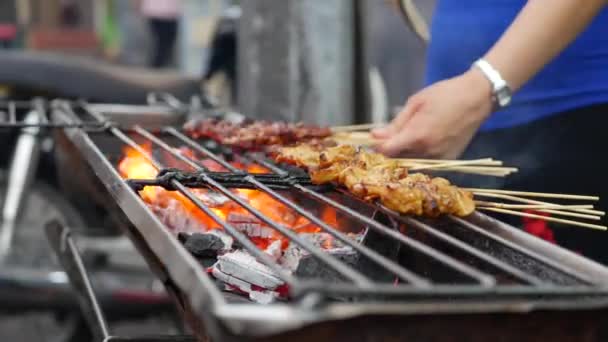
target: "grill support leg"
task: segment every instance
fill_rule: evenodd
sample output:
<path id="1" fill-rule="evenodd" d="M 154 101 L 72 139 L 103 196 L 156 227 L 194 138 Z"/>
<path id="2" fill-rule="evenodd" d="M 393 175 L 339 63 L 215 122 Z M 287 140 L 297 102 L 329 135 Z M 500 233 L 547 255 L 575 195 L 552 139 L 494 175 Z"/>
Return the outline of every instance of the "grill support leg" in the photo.
<path id="1" fill-rule="evenodd" d="M 10 250 L 17 221 L 26 191 L 33 181 L 39 160 L 40 152 L 40 140 L 39 138 L 40 128 L 36 127 L 23 128 L 23 130 L 17 141 L 8 175 L 7 184 L 7 190 L 2 209 L 2 224 L 0 232 L 0 261 L 4 261 Z M 40 122 L 39 114 L 34 111 L 30 111 L 25 117 L 24 122 L 28 123 L 35 124 Z"/>
<path id="2" fill-rule="evenodd" d="M 76 293 L 81 311 L 94 337 L 94 341 L 122 341 L 137 342 L 141 341 L 160 342 L 195 342 L 195 339 L 190 336 L 148 336 L 124 338 L 111 335 L 106 318 L 94 290 L 83 261 L 70 230 L 62 225 L 58 221 L 53 221 L 46 226 L 47 237 L 51 245 L 67 275 Z"/>

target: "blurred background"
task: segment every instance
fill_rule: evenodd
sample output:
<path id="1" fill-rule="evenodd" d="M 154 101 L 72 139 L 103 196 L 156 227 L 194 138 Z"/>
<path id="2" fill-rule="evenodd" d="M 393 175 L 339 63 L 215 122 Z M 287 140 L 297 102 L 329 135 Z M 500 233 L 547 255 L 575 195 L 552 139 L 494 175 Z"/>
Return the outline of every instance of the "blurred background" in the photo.
<path id="1" fill-rule="evenodd" d="M 214 96 L 224 105 L 236 107 L 252 116 L 333 124 L 356 122 L 383 121 L 413 92 L 421 86 L 423 79 L 425 44 L 405 23 L 394 1 L 377 0 L 328 2 L 321 0 L 300 1 L 168 0 L 3 0 L 0 5 L 0 45 L 4 50 L 21 51 L 47 58 L 32 56 L 44 68 L 33 71 L 27 64 L 30 75 L 14 75 L 14 68 L 0 72 L 0 83 L 28 83 L 40 86 L 61 64 L 70 64 L 72 69 L 62 69 L 66 82 L 71 79 L 70 70 L 77 75 L 77 64 L 90 62 L 83 67 L 100 69 L 109 65 L 124 68 L 104 69 L 105 77 L 115 73 L 124 82 L 145 83 L 141 78 L 147 78 L 148 84 L 140 85 L 154 89 L 153 78 L 162 90 L 163 76 L 175 82 L 185 80 L 197 81 L 203 91 Z M 111 102 L 134 102 L 133 98 L 115 99 L 103 93 L 107 90 L 92 86 L 89 93 L 84 92 L 81 79 L 67 83 L 53 95 L 103 100 Z M 418 9 L 427 20 L 431 16 L 435 0 L 417 1 Z M 50 84 L 41 90 L 52 93 L 58 85 Z M 86 85 L 95 83 L 93 78 Z"/>

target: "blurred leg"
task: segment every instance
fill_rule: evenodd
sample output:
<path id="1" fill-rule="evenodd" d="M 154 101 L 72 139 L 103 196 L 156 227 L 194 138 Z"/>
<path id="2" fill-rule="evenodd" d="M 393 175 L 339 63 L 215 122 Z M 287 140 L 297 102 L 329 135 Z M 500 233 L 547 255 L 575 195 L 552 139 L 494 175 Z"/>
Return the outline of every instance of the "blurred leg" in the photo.
<path id="1" fill-rule="evenodd" d="M 156 19 L 150 19 L 150 26 L 154 39 L 154 54 L 150 65 L 155 68 L 159 68 L 166 67 L 170 62 L 173 55 L 173 51 L 177 35 L 178 24 L 176 20 Z"/>

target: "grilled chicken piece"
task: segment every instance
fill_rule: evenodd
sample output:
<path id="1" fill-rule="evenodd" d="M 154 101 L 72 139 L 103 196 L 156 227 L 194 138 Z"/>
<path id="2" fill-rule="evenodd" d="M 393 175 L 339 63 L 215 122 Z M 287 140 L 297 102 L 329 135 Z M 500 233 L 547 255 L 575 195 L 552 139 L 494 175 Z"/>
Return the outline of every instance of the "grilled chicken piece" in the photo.
<path id="1" fill-rule="evenodd" d="M 472 193 L 458 188 L 445 179 L 441 178 L 433 178 L 419 173 L 408 176 L 397 183 L 387 184 L 386 189 L 380 196 L 380 201 L 388 208 L 404 214 L 411 214 L 419 216 L 436 217 L 442 214 L 452 214 L 458 216 L 466 216 L 471 214 L 475 210 L 475 206 Z"/>
<path id="2" fill-rule="evenodd" d="M 475 206 L 472 194 L 453 185 L 447 180 L 443 178 L 434 178 L 419 173 L 408 175 L 408 170 L 397 161 L 376 153 L 369 152 L 346 145 L 341 145 L 333 147 L 326 147 L 304 144 L 295 147 L 281 148 L 275 158 L 278 161 L 290 163 L 307 169 L 313 183 L 320 184 L 332 182 L 344 186 L 353 194 L 368 201 L 378 200 L 388 208 L 404 214 L 433 217 L 443 214 L 451 214 L 459 216 L 467 216 L 475 210 Z"/>

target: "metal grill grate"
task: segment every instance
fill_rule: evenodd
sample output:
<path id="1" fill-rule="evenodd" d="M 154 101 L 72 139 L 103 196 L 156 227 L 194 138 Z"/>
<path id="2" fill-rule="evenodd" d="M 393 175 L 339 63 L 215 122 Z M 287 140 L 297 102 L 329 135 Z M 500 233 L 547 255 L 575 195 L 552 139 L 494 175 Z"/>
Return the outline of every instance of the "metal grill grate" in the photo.
<path id="1" fill-rule="evenodd" d="M 65 129 L 66 134 L 78 147 L 135 227 L 134 238 L 146 241 L 149 251 L 160 264 L 161 272 L 176 284 L 199 319 L 208 322 L 230 318 L 234 324 L 240 321 L 239 331 L 261 332 L 279 331 L 312 319 L 291 314 L 288 324 L 275 314 L 286 313 L 276 305 L 269 306 L 275 315 L 268 311 L 252 321 L 274 322 L 272 326 L 252 327 L 251 317 L 245 319 L 246 310 L 234 311 L 208 276 L 136 194 L 138 189 L 152 185 L 179 192 L 213 220 L 260 262 L 268 267 L 289 286 L 294 310 L 311 310 L 311 301 L 317 304 L 334 295 L 354 297 L 356 302 L 351 304 L 354 311 L 336 316 L 341 317 L 367 312 L 402 313 L 412 311 L 411 300 L 443 304 L 434 308 L 454 310 L 454 305 L 475 301 L 482 306 L 524 301 L 533 307 L 552 306 L 556 300 L 571 300 L 578 305 L 594 298 L 598 300 L 607 296 L 608 271 L 600 265 L 544 242 L 478 213 L 469 218 L 448 217 L 441 220 L 426 220 L 403 216 L 379 205 L 362 202 L 354 198 L 350 199 L 379 212 L 411 230 L 433 240 L 433 244 L 400 231 L 333 198 L 328 192 L 349 196 L 341 190 L 313 187 L 307 178 L 274 164 L 261 153 L 243 153 L 238 157 L 259 164 L 271 170 L 271 174 L 253 174 L 236 168 L 219 153 L 188 137 L 173 127 L 165 127 L 154 133 L 137 125 L 128 129 L 121 129 L 114 125 L 106 125 L 103 132 L 86 132 L 72 128 Z M 286 271 L 229 222 L 220 217 L 193 193 L 192 188 L 203 188 L 218 192 L 236 203 L 269 227 L 284 235 L 341 276 L 343 281 L 331 283 L 316 279 L 301 279 Z M 380 282 L 316 247 L 288 228 L 276 222 L 231 191 L 232 188 L 250 188 L 259 190 L 305 218 L 385 271 L 399 279 L 399 283 Z M 454 276 L 446 281 L 440 281 L 419 270 L 410 268 L 370 247 L 360 244 L 307 209 L 282 194 L 285 190 L 333 208 L 342 215 L 360 223 L 368 229 L 400 245 L 402 249 Z M 94 134 L 100 134 L 136 149 L 160 172 L 156 180 L 122 180 L 102 149 L 95 142 Z M 77 107 L 65 102 L 54 114 L 59 122 L 72 122 L 84 112 L 98 119 L 103 117 L 85 104 Z M 155 148 L 182 162 L 194 171 L 170 169 L 155 157 L 150 157 L 137 141 L 150 141 Z M 223 166 L 228 172 L 212 172 L 199 162 L 176 152 L 178 146 L 186 146 Z M 331 317 L 319 314 L 314 320 Z M 506 284 L 501 278 L 511 279 Z"/>

